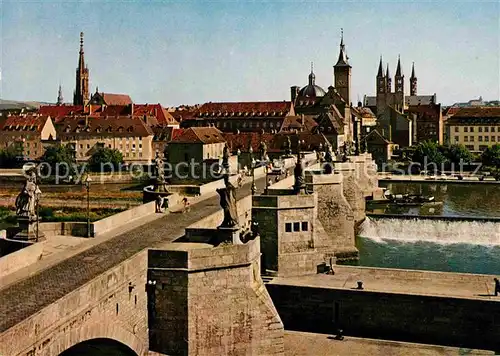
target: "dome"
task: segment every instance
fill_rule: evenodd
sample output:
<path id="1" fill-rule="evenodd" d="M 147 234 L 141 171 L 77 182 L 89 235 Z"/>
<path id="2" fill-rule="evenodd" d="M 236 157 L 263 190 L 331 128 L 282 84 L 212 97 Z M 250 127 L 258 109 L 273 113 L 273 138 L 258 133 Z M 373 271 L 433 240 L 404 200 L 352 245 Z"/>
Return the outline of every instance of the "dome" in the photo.
<path id="1" fill-rule="evenodd" d="M 326 92 L 319 86 L 315 84 L 315 76 L 312 70 L 309 76 L 309 84 L 301 89 L 300 90 L 298 94 L 298 96 L 304 97 L 308 97 L 312 98 L 321 97 L 325 96 Z"/>

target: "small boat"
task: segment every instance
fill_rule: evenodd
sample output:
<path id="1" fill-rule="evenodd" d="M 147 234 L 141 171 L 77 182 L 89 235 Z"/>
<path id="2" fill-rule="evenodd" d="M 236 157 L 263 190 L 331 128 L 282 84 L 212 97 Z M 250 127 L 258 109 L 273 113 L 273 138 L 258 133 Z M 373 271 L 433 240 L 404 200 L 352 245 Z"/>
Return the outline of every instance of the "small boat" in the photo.
<path id="1" fill-rule="evenodd" d="M 429 196 L 410 194 L 392 194 L 388 189 L 384 193 L 385 199 L 377 200 L 373 200 L 369 203 L 376 204 L 394 204 L 400 206 L 419 206 L 424 204 L 435 203 L 435 199 L 434 196 Z"/>

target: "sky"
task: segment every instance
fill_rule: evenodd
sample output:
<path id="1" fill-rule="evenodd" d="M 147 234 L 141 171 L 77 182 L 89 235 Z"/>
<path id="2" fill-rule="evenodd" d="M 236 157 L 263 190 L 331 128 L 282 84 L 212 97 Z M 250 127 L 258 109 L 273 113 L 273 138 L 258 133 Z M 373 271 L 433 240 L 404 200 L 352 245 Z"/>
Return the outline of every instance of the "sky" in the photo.
<path id="1" fill-rule="evenodd" d="M 80 31 L 85 33 L 85 57 L 90 73 L 91 91 L 129 94 L 135 103 L 160 103 L 166 106 L 223 101 L 274 101 L 289 100 L 291 85 L 306 86 L 311 61 L 316 75 L 316 83 L 326 89 L 333 84 L 333 66 L 338 58 L 341 27 L 352 70 L 352 87 L 351 102 L 356 103 L 366 95 L 375 95 L 376 76 L 380 55 L 393 77 L 400 54 L 405 78 L 405 91 L 409 93 L 409 79 L 413 61 L 418 79 L 418 94 L 425 95 L 437 94 L 438 102 L 448 105 L 482 96 L 484 100 L 498 100 L 500 96 L 500 1 L 286 1 L 170 1 L 136 0 L 38 1 L 4 0 L 0 3 L 0 98 L 10 100 L 56 102 L 58 85 L 62 85 L 65 102 L 72 102 L 78 56 Z"/>

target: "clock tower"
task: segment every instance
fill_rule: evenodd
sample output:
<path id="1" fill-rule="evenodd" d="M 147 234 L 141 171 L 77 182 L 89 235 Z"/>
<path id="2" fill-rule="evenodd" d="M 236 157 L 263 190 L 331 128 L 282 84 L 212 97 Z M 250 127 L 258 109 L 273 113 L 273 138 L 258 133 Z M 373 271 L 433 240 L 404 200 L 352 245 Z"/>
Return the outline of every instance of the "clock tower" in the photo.
<path id="1" fill-rule="evenodd" d="M 345 46 L 343 42 L 343 30 L 341 36 L 340 51 L 339 55 L 338 60 L 334 67 L 334 86 L 340 95 L 345 101 L 348 107 L 350 104 L 350 98 L 351 76 L 351 67 L 348 62 L 348 58 L 345 52 Z"/>

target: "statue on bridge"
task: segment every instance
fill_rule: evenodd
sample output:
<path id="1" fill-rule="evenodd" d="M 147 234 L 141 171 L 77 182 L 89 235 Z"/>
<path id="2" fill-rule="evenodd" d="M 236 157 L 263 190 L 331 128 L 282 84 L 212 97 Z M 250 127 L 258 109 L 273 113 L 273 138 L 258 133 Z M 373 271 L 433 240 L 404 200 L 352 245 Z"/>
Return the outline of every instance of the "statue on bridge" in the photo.
<path id="1" fill-rule="evenodd" d="M 156 179 L 154 189 L 155 192 L 166 193 L 168 193 L 168 189 L 165 180 L 165 167 L 164 162 L 157 152 L 155 160 L 155 167 Z"/>
<path id="2" fill-rule="evenodd" d="M 305 190 L 305 184 L 304 169 L 302 163 L 301 143 L 300 139 L 298 139 L 297 148 L 297 160 L 296 165 L 294 169 L 295 182 L 293 187 L 296 194 L 299 194 L 301 190 Z"/>
<path id="3" fill-rule="evenodd" d="M 26 171 L 26 181 L 22 190 L 16 199 L 15 203 L 17 216 L 27 218 L 31 221 L 35 221 L 37 218 L 37 214 L 36 210 L 39 199 L 41 195 L 41 192 L 37 183 L 37 167 L 33 167 Z"/>
<path id="4" fill-rule="evenodd" d="M 290 157 L 292 155 L 291 142 L 290 138 L 291 137 L 287 136 L 284 146 L 285 155 L 286 157 Z"/>
<path id="5" fill-rule="evenodd" d="M 267 144 L 266 146 L 265 142 L 261 142 L 259 147 L 260 159 L 262 161 L 266 161 L 268 160 L 267 151 Z"/>
<path id="6" fill-rule="evenodd" d="M 332 150 L 330 145 L 326 144 L 325 147 L 325 155 L 324 172 L 327 174 L 331 174 L 333 171 L 334 166 L 333 161 L 334 161 L 333 156 Z"/>
<path id="7" fill-rule="evenodd" d="M 217 189 L 217 193 L 219 194 L 220 198 L 220 204 L 223 210 L 224 214 L 224 218 L 222 224 L 218 227 L 223 228 L 234 228 L 239 225 L 238 221 L 238 217 L 236 203 L 236 189 L 229 181 L 229 175 L 225 173 L 224 178 L 225 188 L 221 188 Z"/>
<path id="8" fill-rule="evenodd" d="M 229 167 L 230 169 L 229 160 L 230 155 L 229 152 L 229 148 L 227 144 L 227 142 L 225 146 L 224 145 L 222 160 L 222 169 L 223 173 L 229 174 Z"/>

